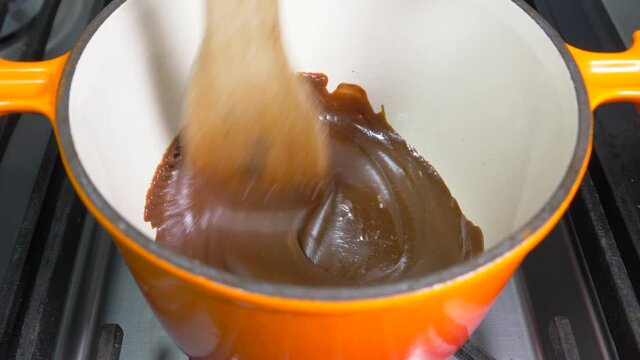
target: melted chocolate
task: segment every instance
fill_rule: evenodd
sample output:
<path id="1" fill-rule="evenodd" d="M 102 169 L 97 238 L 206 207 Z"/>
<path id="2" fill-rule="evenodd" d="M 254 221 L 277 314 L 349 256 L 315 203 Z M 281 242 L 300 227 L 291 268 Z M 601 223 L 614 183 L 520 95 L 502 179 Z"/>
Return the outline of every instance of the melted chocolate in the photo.
<path id="1" fill-rule="evenodd" d="M 374 112 L 363 89 L 355 85 L 341 84 L 332 94 L 326 90 L 327 78 L 320 74 L 302 74 L 313 88 L 324 111 L 321 120 L 328 126 L 331 157 L 330 178 L 313 196 L 297 196 L 300 192 L 295 189 L 272 188 L 267 192 L 253 189 L 250 184 L 239 192 L 201 180 L 183 165 L 179 138 L 172 143 L 158 168 L 148 193 L 145 217 L 157 231 L 157 241 L 201 262 L 248 278 L 281 283 L 315 285 L 347 285 L 387 283 L 420 276 L 458 263 L 482 251 L 483 239 L 480 229 L 467 220 L 435 169 L 398 135 L 387 123 L 383 112 Z"/>

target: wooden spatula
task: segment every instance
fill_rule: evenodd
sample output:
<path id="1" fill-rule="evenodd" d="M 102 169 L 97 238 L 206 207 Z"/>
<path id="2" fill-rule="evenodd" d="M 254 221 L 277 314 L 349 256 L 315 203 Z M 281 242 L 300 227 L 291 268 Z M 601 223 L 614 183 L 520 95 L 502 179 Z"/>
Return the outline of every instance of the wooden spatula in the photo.
<path id="1" fill-rule="evenodd" d="M 327 169 L 328 156 L 324 130 L 318 118 L 318 111 L 306 87 L 288 67 L 280 37 L 277 0 L 208 0 L 206 33 L 192 76 L 185 104 L 185 126 L 182 137 L 186 162 L 201 175 L 232 185 L 262 187 L 267 190 L 276 186 L 307 186 L 322 179 Z"/>

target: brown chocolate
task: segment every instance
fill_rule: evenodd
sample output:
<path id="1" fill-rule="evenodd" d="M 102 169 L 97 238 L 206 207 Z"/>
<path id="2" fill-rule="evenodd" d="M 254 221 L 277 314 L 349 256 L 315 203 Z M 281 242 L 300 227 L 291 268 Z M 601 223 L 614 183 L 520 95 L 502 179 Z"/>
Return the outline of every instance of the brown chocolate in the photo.
<path id="1" fill-rule="evenodd" d="M 145 218 L 157 231 L 157 241 L 201 262 L 248 278 L 279 283 L 314 285 L 356 285 L 388 283 L 402 279 L 415 278 L 460 262 L 482 251 L 483 237 L 480 229 L 465 218 L 455 200 L 434 168 L 398 135 L 386 122 L 384 112 L 375 114 L 363 89 L 355 85 L 342 84 L 331 94 L 326 90 L 327 78 L 320 74 L 303 74 L 304 78 L 311 84 L 324 111 L 321 120 L 328 126 L 331 157 L 330 177 L 311 198 L 297 190 L 274 187 L 268 191 L 253 189 L 249 183 L 242 191 L 226 189 L 211 182 L 204 182 L 183 166 L 179 138 L 172 143 L 159 166 L 148 194 Z"/>

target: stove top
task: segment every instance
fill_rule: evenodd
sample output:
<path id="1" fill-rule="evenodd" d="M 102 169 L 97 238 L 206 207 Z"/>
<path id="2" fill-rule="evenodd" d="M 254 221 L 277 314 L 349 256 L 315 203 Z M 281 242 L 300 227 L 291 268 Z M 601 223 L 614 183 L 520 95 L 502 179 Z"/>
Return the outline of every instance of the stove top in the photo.
<path id="1" fill-rule="evenodd" d="M 186 359 L 159 325 L 108 236 L 88 213 L 75 194 L 64 172 L 49 125 L 42 117 L 34 115 L 13 115 L 0 120 L 0 322 L 0 359 Z M 454 357 L 458 359 L 626 359 L 640 358 L 640 153 L 636 150 L 640 140 L 640 118 L 635 107 L 627 103 L 603 106 L 595 115 L 595 149 L 589 171 L 569 212 L 545 241 L 527 258 L 470 341 Z M 54 57 L 70 49 L 88 22 L 110 0 L 0 0 L 0 56 L 13 59 L 32 60 Z M 630 0 L 528 0 L 548 20 L 570 44 L 594 50 L 620 51 L 628 44 L 633 29 L 640 28 L 640 4 Z"/>

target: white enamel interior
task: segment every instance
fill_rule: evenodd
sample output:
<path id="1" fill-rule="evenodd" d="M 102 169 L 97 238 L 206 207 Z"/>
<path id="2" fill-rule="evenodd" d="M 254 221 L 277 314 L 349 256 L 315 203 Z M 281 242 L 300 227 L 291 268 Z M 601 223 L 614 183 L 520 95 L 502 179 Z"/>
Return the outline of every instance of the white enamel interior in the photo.
<path id="1" fill-rule="evenodd" d="M 436 167 L 469 218 L 484 229 L 487 247 L 494 245 L 532 217 L 551 196 L 567 169 L 577 140 L 578 114 L 575 91 L 568 71 L 558 51 L 538 25 L 509 0 L 324 0 L 281 0 L 284 37 L 290 61 L 295 70 L 328 73 L 334 87 L 339 82 L 355 82 L 366 89 L 375 107 L 384 105 L 388 119 L 398 132 Z M 143 219 L 145 195 L 156 166 L 179 127 L 181 101 L 187 79 L 203 30 L 203 0 L 128 0 L 109 17 L 88 44 L 77 66 L 71 86 L 70 107 L 70 127 L 78 155 L 91 180 L 106 200 L 131 223 L 152 239 L 155 233 Z"/>

